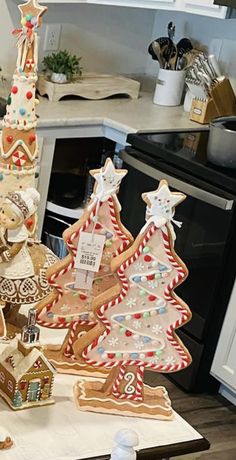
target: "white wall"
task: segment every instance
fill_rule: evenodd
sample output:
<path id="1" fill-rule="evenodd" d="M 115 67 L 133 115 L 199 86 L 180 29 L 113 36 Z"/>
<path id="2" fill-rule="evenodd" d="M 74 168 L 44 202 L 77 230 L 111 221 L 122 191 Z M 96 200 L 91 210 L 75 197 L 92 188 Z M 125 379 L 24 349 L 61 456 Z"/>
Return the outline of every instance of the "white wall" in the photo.
<path id="1" fill-rule="evenodd" d="M 224 71 L 229 74 L 236 86 L 236 19 L 224 20 L 176 12 L 146 10 L 96 5 L 69 4 L 65 5 L 49 4 L 49 11 L 44 17 L 44 26 L 40 32 L 41 38 L 41 45 L 40 58 L 43 56 L 42 47 L 44 40 L 46 23 L 62 23 L 62 30 L 60 47 L 68 49 L 82 56 L 82 64 L 85 70 L 90 71 L 130 73 L 146 73 L 150 75 L 156 75 L 158 69 L 157 63 L 153 62 L 147 52 L 148 45 L 152 39 L 162 35 L 166 35 L 166 27 L 169 21 L 173 20 L 176 25 L 176 39 L 187 36 L 193 39 L 195 43 L 209 46 L 213 38 L 222 38 L 222 46 L 220 59 Z M 0 0 L 0 64 L 6 73 L 13 71 L 15 62 L 16 52 L 14 52 L 14 45 L 15 41 L 11 34 L 12 26 L 19 26 L 19 14 L 16 0 Z"/>

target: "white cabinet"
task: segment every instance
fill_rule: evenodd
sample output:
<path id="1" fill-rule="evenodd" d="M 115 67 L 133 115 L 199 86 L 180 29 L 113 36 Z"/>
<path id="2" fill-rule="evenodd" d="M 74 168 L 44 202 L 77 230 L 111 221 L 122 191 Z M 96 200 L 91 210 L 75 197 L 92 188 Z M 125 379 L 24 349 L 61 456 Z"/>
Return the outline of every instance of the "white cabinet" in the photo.
<path id="1" fill-rule="evenodd" d="M 214 0 L 44 0 L 43 3 L 47 4 L 51 3 L 64 4 L 85 3 L 124 6 L 140 8 L 147 8 L 156 10 L 161 9 L 186 12 L 198 14 L 208 16 L 220 18 L 224 18 L 227 16 L 227 12 L 228 8 L 223 6 L 214 5 Z"/>
<path id="2" fill-rule="evenodd" d="M 225 318 L 223 326 L 218 344 L 211 369 L 211 373 L 216 379 L 220 381 L 232 390 L 236 392 L 236 281 L 234 286 Z"/>
<path id="3" fill-rule="evenodd" d="M 185 3 L 184 4 L 186 8 L 185 11 L 203 15 L 221 18 L 225 18 L 227 14 L 227 7 L 216 5 L 214 5 L 213 0 L 180 0 L 179 3 L 181 4 Z"/>

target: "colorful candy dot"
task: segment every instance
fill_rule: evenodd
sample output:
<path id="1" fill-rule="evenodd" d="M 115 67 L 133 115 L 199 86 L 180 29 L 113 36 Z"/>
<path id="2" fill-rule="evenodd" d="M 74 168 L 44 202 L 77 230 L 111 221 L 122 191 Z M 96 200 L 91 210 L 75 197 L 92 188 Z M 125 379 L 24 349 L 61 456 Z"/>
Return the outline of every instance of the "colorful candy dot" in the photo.
<path id="1" fill-rule="evenodd" d="M 128 360 L 130 357 L 129 353 L 124 353 L 123 358 L 126 360 Z"/>
<path id="2" fill-rule="evenodd" d="M 146 282 L 147 281 L 147 277 L 146 276 L 142 276 L 141 279 L 142 282 Z"/>
<path id="3" fill-rule="evenodd" d="M 24 26 L 25 26 L 27 22 L 26 18 L 22 18 L 21 21 L 21 25 Z"/>
<path id="4" fill-rule="evenodd" d="M 145 354 L 143 353 L 140 354 L 140 359 L 144 360 L 145 358 Z"/>
<path id="5" fill-rule="evenodd" d="M 113 353 L 108 353 L 107 355 L 109 359 L 113 359 L 115 356 L 115 354 Z"/>
<path id="6" fill-rule="evenodd" d="M 3 173 L 0 173 L 0 181 L 3 181 L 4 180 L 4 176 Z"/>
<path id="7" fill-rule="evenodd" d="M 143 253 L 146 254 L 150 252 L 150 247 L 146 246 L 143 248 Z"/>
<path id="8" fill-rule="evenodd" d="M 131 320 L 132 316 L 130 315 L 128 315 L 124 318 L 128 321 Z"/>
<path id="9" fill-rule="evenodd" d="M 135 276 L 134 275 L 133 280 L 135 283 L 139 283 L 141 280 L 141 276 Z"/>
<path id="10" fill-rule="evenodd" d="M 11 105 L 12 100 L 11 95 L 9 95 L 7 100 L 7 104 L 10 105 Z"/>
<path id="11" fill-rule="evenodd" d="M 121 322 L 123 322 L 125 320 L 125 316 L 117 316 L 116 319 L 116 321 Z"/>
<path id="12" fill-rule="evenodd" d="M 103 226 L 99 223 L 96 223 L 95 228 L 97 230 L 101 229 L 102 227 Z"/>
<path id="13" fill-rule="evenodd" d="M 150 317 L 150 313 L 148 312 L 144 312 L 143 314 L 143 318 L 149 318 Z"/>
<path id="14" fill-rule="evenodd" d="M 148 300 L 152 302 L 156 300 L 157 299 L 156 296 L 152 295 L 149 295 L 148 298 Z"/>
<path id="15" fill-rule="evenodd" d="M 150 312 L 151 317 L 152 316 L 156 316 L 157 313 L 156 310 L 154 310 Z"/>
<path id="16" fill-rule="evenodd" d="M 158 350 L 155 352 L 155 356 L 158 356 L 162 354 L 164 352 L 162 350 Z"/>
<path id="17" fill-rule="evenodd" d="M 30 21 L 27 21 L 25 25 L 27 28 L 32 29 L 33 27 L 33 23 L 32 25 Z"/>
<path id="18" fill-rule="evenodd" d="M 141 318 L 141 314 L 139 313 L 135 313 L 134 316 L 135 319 L 140 319 Z"/>
<path id="19" fill-rule="evenodd" d="M 140 338 L 141 337 L 137 334 L 136 334 L 133 336 L 134 340 L 139 340 Z"/>
<path id="20" fill-rule="evenodd" d="M 54 316 L 55 315 L 51 312 L 48 312 L 47 315 L 48 318 L 53 318 Z"/>
<path id="21" fill-rule="evenodd" d="M 13 86 L 11 90 L 11 91 L 13 94 L 17 94 L 18 92 L 18 87 L 17 86 Z"/>
<path id="22" fill-rule="evenodd" d="M 131 353 L 130 356 L 131 359 L 138 359 L 138 354 L 136 353 Z"/>
<path id="23" fill-rule="evenodd" d="M 144 260 L 146 262 L 150 262 L 152 259 L 153 258 L 149 255 L 145 255 Z"/>
<path id="24" fill-rule="evenodd" d="M 116 358 L 121 359 L 122 357 L 122 353 L 118 352 L 115 354 Z"/>
<path id="25" fill-rule="evenodd" d="M 26 98 L 29 100 L 32 99 L 33 95 L 34 94 L 30 91 L 29 90 L 26 94 Z"/>
<path id="26" fill-rule="evenodd" d="M 166 271 L 167 269 L 168 268 L 164 265 L 159 264 L 161 265 L 159 265 L 159 270 L 162 271 Z"/>
<path id="27" fill-rule="evenodd" d="M 105 349 L 101 347 L 98 348 L 98 353 L 102 355 L 104 353 Z"/>
<path id="28" fill-rule="evenodd" d="M 154 352 L 148 352 L 147 355 L 149 357 L 153 357 L 154 356 Z"/>
<path id="29" fill-rule="evenodd" d="M 27 14 L 25 18 L 26 18 L 26 21 L 31 21 L 32 17 L 32 14 Z"/>
<path id="30" fill-rule="evenodd" d="M 29 137 L 29 143 L 31 144 L 36 141 L 36 135 L 34 134 L 30 134 Z"/>
<path id="31" fill-rule="evenodd" d="M 139 291 L 139 295 L 142 297 L 144 297 L 146 295 L 146 291 L 142 289 L 142 290 Z"/>
<path id="32" fill-rule="evenodd" d="M 80 299 L 82 300 L 86 300 L 87 298 L 87 296 L 83 294 L 80 294 Z"/>
<path id="33" fill-rule="evenodd" d="M 155 276 L 153 273 L 152 275 L 148 275 L 147 277 L 147 281 L 148 280 L 151 281 L 149 280 L 154 280 Z"/>
<path id="34" fill-rule="evenodd" d="M 162 314 L 166 313 L 166 308 L 164 307 L 159 309 L 159 313 Z"/>
<path id="35" fill-rule="evenodd" d="M 158 263 L 155 259 L 152 263 L 152 267 L 157 267 Z"/>
<path id="36" fill-rule="evenodd" d="M 133 335 L 133 333 L 131 331 L 127 330 L 126 329 L 125 334 L 128 338 L 129 337 Z"/>
<path id="37" fill-rule="evenodd" d="M 124 334 L 126 330 L 126 328 L 120 328 L 120 331 L 119 329 L 120 334 Z"/>
<path id="38" fill-rule="evenodd" d="M 105 232 L 107 233 L 105 234 L 107 239 L 111 239 L 113 236 L 113 234 L 109 232 Z"/>
<path id="39" fill-rule="evenodd" d="M 24 116 L 26 113 L 26 109 L 22 108 L 20 108 L 19 111 L 20 115 Z"/>
<path id="40" fill-rule="evenodd" d="M 37 17 L 34 16 L 33 18 L 32 16 L 31 23 L 34 27 L 35 26 L 38 24 L 38 20 Z"/>
<path id="41" fill-rule="evenodd" d="M 8 135 L 7 138 L 6 137 L 8 143 L 11 144 L 13 141 L 13 136 L 12 135 Z"/>
<path id="42" fill-rule="evenodd" d="M 158 280 L 162 277 L 160 273 L 156 273 L 155 275 L 155 279 Z"/>
<path id="43" fill-rule="evenodd" d="M 151 340 L 151 338 L 146 336 L 143 338 L 144 343 L 149 343 Z"/>
<path id="44" fill-rule="evenodd" d="M 101 357 L 103 358 L 101 359 L 105 359 L 103 360 L 107 359 L 107 353 L 103 353 Z"/>

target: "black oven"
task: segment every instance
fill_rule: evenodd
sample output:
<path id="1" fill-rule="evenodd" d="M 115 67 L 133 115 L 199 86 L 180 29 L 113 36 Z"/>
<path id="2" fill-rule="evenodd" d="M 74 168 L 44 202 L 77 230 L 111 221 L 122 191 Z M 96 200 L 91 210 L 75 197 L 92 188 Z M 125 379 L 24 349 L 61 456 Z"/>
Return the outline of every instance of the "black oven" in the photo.
<path id="1" fill-rule="evenodd" d="M 196 162 L 198 158 L 191 145 L 191 154 L 186 145 L 185 136 L 189 137 L 190 133 L 176 133 L 176 139 L 171 132 L 169 139 L 172 146 L 171 151 L 165 137 L 165 143 L 156 142 L 156 150 L 155 154 L 133 147 L 129 147 L 122 153 L 123 167 L 128 169 L 129 173 L 123 181 L 119 197 L 122 205 L 122 221 L 135 237 L 143 225 L 145 216 L 145 204 L 140 197 L 143 192 L 156 189 L 160 179 L 166 179 L 172 191 L 180 191 L 187 195 L 187 199 L 176 208 L 176 219 L 183 222 L 182 228 L 175 227 L 177 238 L 175 245 L 176 251 L 186 264 L 189 270 L 189 278 L 176 290 L 181 298 L 188 303 L 193 315 L 192 320 L 177 332 L 192 354 L 193 362 L 189 368 L 170 377 L 187 390 L 195 391 L 216 390 L 218 383 L 211 377 L 209 372 L 223 320 L 235 278 L 236 266 L 235 261 L 236 239 L 235 225 L 236 221 L 235 205 L 236 195 L 236 178 L 235 182 L 235 192 L 228 183 L 233 180 L 234 171 L 228 179 L 227 183 L 223 186 L 222 170 L 218 170 L 204 162 L 197 166 L 184 165 L 184 160 L 176 161 L 171 160 L 171 155 L 181 159 L 181 155 Z M 197 142 L 199 156 L 203 157 L 204 144 Z M 198 140 L 202 137 L 207 140 L 208 133 L 202 133 Z M 218 175 L 220 180 L 214 178 Z M 204 172 L 200 170 L 204 166 Z"/>

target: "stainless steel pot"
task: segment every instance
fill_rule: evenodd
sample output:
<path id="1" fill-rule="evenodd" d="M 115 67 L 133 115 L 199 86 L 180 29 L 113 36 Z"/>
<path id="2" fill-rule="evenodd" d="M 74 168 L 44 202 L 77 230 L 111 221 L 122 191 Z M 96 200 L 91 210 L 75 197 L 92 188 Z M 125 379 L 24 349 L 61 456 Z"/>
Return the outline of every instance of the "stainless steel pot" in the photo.
<path id="1" fill-rule="evenodd" d="M 231 116 L 227 117 L 221 117 L 213 119 L 210 124 L 210 132 L 207 151 L 207 156 L 209 161 L 219 166 L 230 168 L 236 168 L 236 116 Z"/>

